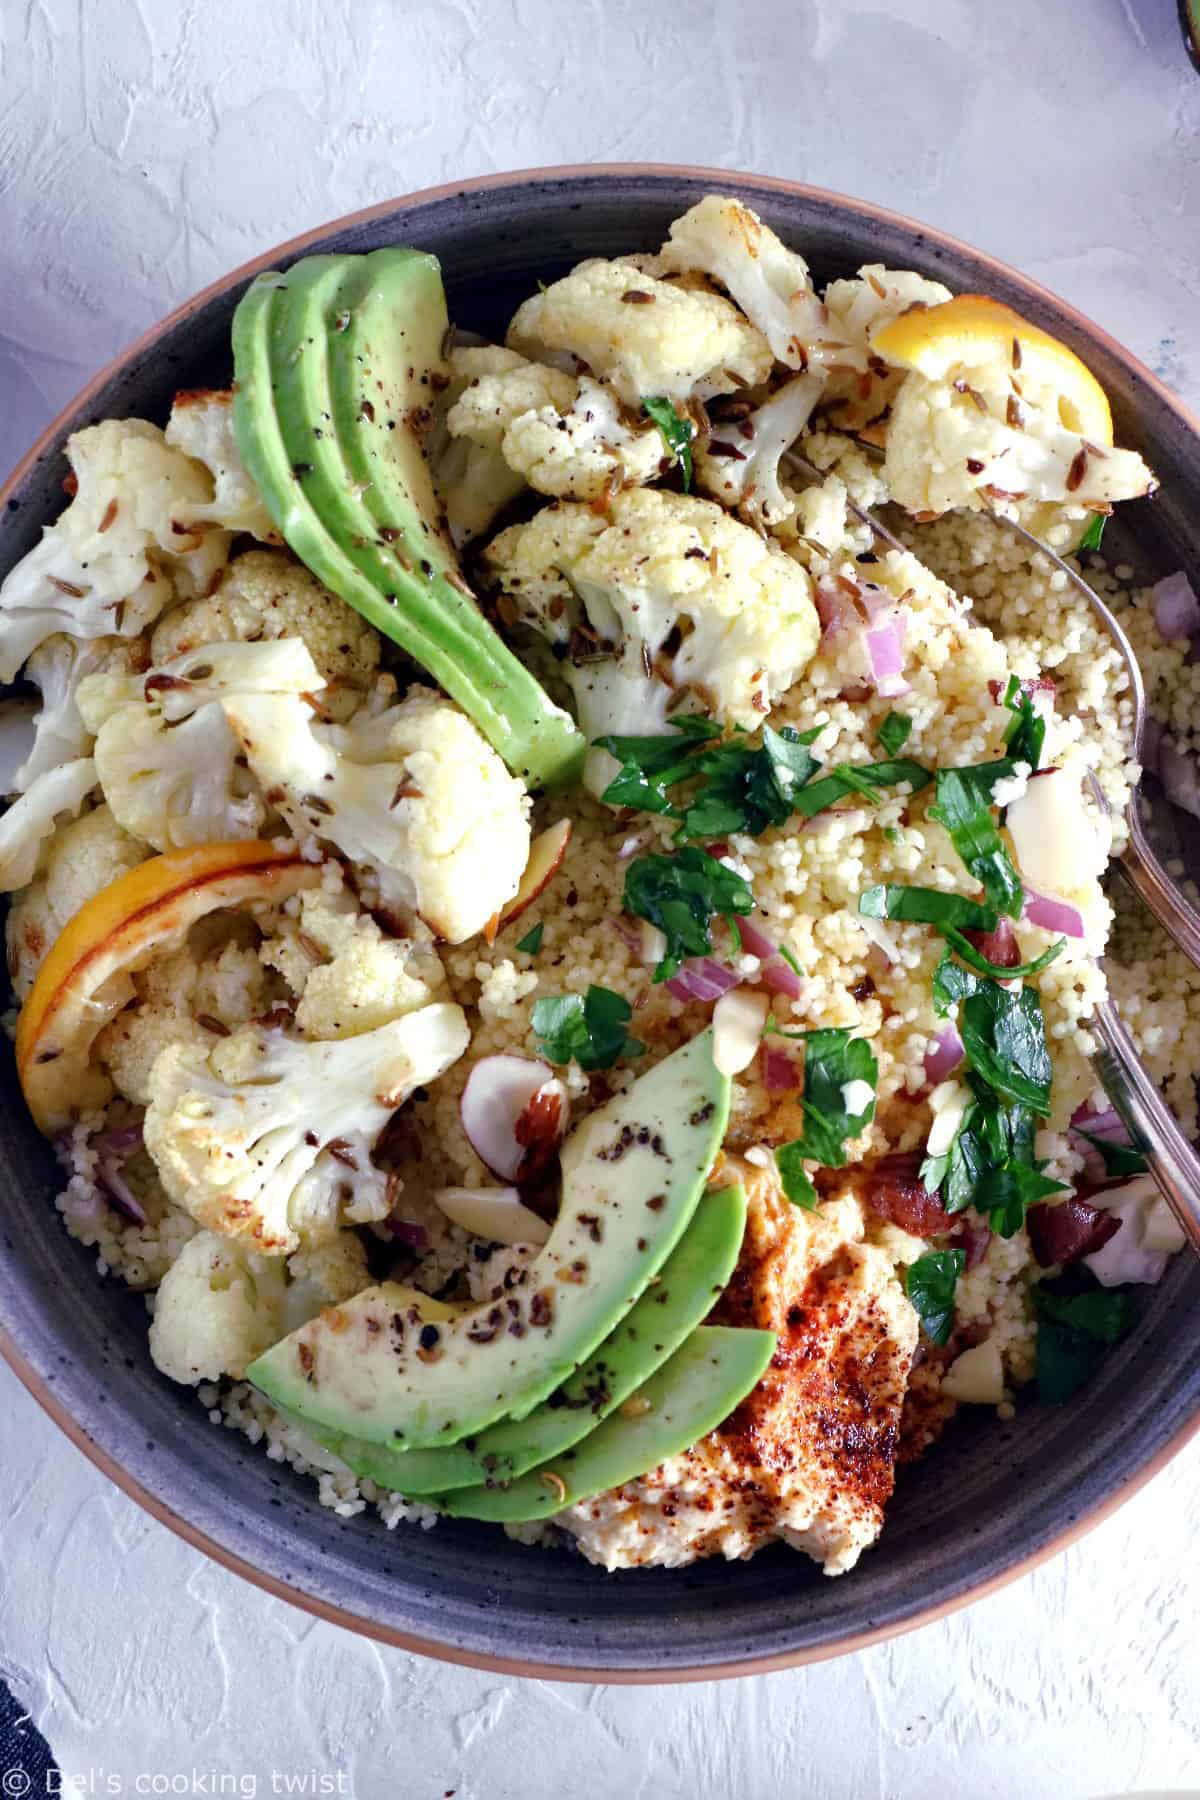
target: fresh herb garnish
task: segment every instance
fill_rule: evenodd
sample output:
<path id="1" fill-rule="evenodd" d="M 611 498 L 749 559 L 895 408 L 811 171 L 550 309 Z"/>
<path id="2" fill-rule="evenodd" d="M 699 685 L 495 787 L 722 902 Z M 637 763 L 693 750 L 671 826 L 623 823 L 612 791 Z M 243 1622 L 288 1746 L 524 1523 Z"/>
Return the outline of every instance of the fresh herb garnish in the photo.
<path id="1" fill-rule="evenodd" d="M 984 790 L 979 770 L 940 770 L 937 775 L 937 799 L 928 813 L 946 828 L 965 866 L 984 888 L 989 900 L 1000 913 L 1019 918 L 1025 897 L 1020 878 L 1003 844 L 991 814 L 990 785 Z M 983 765 L 984 770 L 996 765 Z"/>
<path id="2" fill-rule="evenodd" d="M 776 1150 L 776 1161 L 786 1199 L 809 1210 L 817 1205 L 817 1193 L 803 1166 L 806 1159 L 837 1169 L 846 1165 L 845 1141 L 858 1136 L 873 1117 L 878 1073 L 877 1061 L 867 1040 L 854 1038 L 843 1027 L 781 1034 L 805 1043 L 803 1094 L 800 1102 L 806 1122 L 801 1136 Z M 870 1101 L 859 1110 L 849 1111 L 846 1102 L 846 1087 L 862 1082 L 870 1089 Z"/>
<path id="3" fill-rule="evenodd" d="M 966 1109 L 950 1150 L 935 1158 L 926 1158 L 919 1174 L 928 1192 L 939 1193 L 944 1210 L 954 1214 L 970 1206 L 987 1216 L 992 1230 L 1002 1237 L 1011 1237 L 1022 1226 L 1027 1207 L 1065 1188 L 1044 1175 L 1033 1154 L 1036 1119 L 1030 1108 L 1005 1103 L 974 1074 L 968 1078 L 975 1096 Z"/>
<path id="4" fill-rule="evenodd" d="M 880 789 L 904 782 L 910 783 L 915 794 L 927 786 L 934 777 L 921 765 L 908 759 L 898 759 L 870 764 L 839 764 L 808 784 L 796 797 L 795 810 L 809 819 L 850 793 L 856 793 L 875 804 Z"/>
<path id="5" fill-rule="evenodd" d="M 1037 958 L 1030 962 L 1011 966 L 994 965 L 953 925 L 942 923 L 941 928 L 942 935 L 964 962 L 973 970 L 987 977 L 1002 980 L 1023 979 L 1035 976 L 1055 961 L 1066 947 L 1066 939 L 1061 937 Z"/>
<path id="6" fill-rule="evenodd" d="M 660 396 L 643 396 L 642 405 L 647 415 L 658 428 L 668 451 L 681 469 L 684 493 L 690 492 L 693 473 L 692 441 L 693 429 L 691 421 L 682 417 L 668 398 Z"/>
<path id="7" fill-rule="evenodd" d="M 1019 679 L 1011 674 L 1002 702 L 1014 715 L 1006 730 L 1005 741 L 1012 761 L 1025 763 L 1032 772 L 1038 769 L 1046 732 L 1046 719 L 1034 705 L 1030 694 L 1025 691 Z"/>
<path id="8" fill-rule="evenodd" d="M 859 897 L 858 909 L 861 916 L 907 922 L 934 924 L 944 931 L 951 928 L 972 929 L 988 932 L 995 929 L 998 921 L 995 911 L 961 895 L 923 887 L 891 884 L 881 884 L 863 891 Z"/>
<path id="9" fill-rule="evenodd" d="M 541 948 L 544 935 L 544 922 L 538 922 L 517 942 L 515 947 L 517 951 L 531 955 L 536 954 Z"/>
<path id="10" fill-rule="evenodd" d="M 913 721 L 910 717 L 890 710 L 879 726 L 877 737 L 880 744 L 890 757 L 895 757 L 910 735 L 913 727 Z"/>
<path id="11" fill-rule="evenodd" d="M 710 927 L 713 916 L 726 916 L 733 925 L 735 915 L 749 915 L 754 909 L 753 891 L 743 877 L 700 848 L 689 844 L 671 855 L 653 854 L 636 858 L 627 869 L 624 887 L 624 910 L 657 926 L 666 936 L 667 950 L 654 972 L 654 982 L 670 979 L 689 956 L 707 954 L 712 948 Z"/>
<path id="12" fill-rule="evenodd" d="M 1107 515 L 1102 513 L 1095 513 L 1090 520 L 1078 544 L 1078 551 L 1096 551 L 1100 549 L 1102 539 L 1107 520 Z"/>
<path id="13" fill-rule="evenodd" d="M 960 1249 L 927 1252 L 907 1268 L 905 1276 L 905 1290 L 917 1313 L 928 1337 L 937 1345 L 944 1345 L 950 1337 L 954 1321 L 954 1298 L 957 1281 L 965 1266 L 965 1252 Z"/>
<path id="14" fill-rule="evenodd" d="M 1032 1297 L 1038 1320 L 1037 1351 L 1037 1381 L 1040 1400 L 1056 1406 L 1070 1399 L 1092 1374 L 1104 1348 L 1116 1343 L 1127 1333 L 1133 1320 L 1129 1297 L 1123 1290 L 1102 1288 L 1078 1269 L 1050 1283 L 1043 1282 L 1033 1286 Z"/>
<path id="15" fill-rule="evenodd" d="M 770 826 L 784 824 L 796 808 L 798 795 L 820 764 L 808 748 L 821 729 L 799 735 L 787 727 L 778 732 L 764 724 L 761 749 L 753 750 L 736 739 L 700 752 L 689 773 L 698 773 L 703 783 L 696 795 L 683 807 L 679 841 L 719 838 L 735 831 L 758 837 Z"/>
<path id="16" fill-rule="evenodd" d="M 616 806 L 626 806 L 661 815 L 678 816 L 678 811 L 665 789 L 696 774 L 695 754 L 706 741 L 721 736 L 721 726 L 702 715 L 678 715 L 669 722 L 674 735 L 640 736 L 607 735 L 595 740 L 596 747 L 607 751 L 623 766 L 601 796 L 606 803 Z"/>
<path id="17" fill-rule="evenodd" d="M 1147 1164 L 1144 1154 L 1134 1146 L 1112 1142 L 1075 1126 L 1073 1131 L 1087 1140 L 1101 1155 L 1107 1176 L 1123 1178 L 1147 1172 Z"/>
<path id="18" fill-rule="evenodd" d="M 541 997 L 535 1002 L 531 1016 L 539 1053 L 552 1063 L 562 1065 L 575 1060 L 585 1072 L 609 1068 L 620 1059 L 639 1056 L 646 1046 L 627 1035 L 625 1028 L 632 1017 L 632 1007 L 621 995 L 595 984 L 585 993 Z"/>
<path id="19" fill-rule="evenodd" d="M 1035 989 L 1024 986 L 1011 992 L 991 980 L 983 980 L 961 1002 L 958 1025 L 968 1063 L 997 1095 L 1013 1103 L 1027 1107 L 1040 1116 L 1048 1114 L 1052 1067 L 1047 1047 L 1040 997 Z"/>

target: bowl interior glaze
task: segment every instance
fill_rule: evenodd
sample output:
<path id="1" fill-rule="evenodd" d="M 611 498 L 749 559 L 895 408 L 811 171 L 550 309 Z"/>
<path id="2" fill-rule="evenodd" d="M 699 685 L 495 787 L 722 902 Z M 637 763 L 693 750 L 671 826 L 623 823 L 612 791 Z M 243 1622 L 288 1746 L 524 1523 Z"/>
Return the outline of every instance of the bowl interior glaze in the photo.
<path id="1" fill-rule="evenodd" d="M 1165 1458 L 1200 1421 L 1200 1268 L 1182 1256 L 1148 1301 L 1135 1333 L 1068 1409 L 1022 1408 L 1015 1422 L 968 1416 L 928 1459 L 902 1476 L 882 1541 L 850 1576 L 829 1582 L 802 1556 L 776 1549 L 745 1563 L 607 1576 L 575 1557 L 520 1548 L 495 1528 L 453 1523 L 388 1532 L 372 1514 L 345 1521 L 317 1505 L 312 1487 L 229 1431 L 211 1428 L 191 1395 L 158 1376 L 149 1361 L 143 1300 L 96 1276 L 93 1256 L 66 1236 L 50 1202 L 59 1180 L 51 1155 L 25 1114 L 6 1047 L 0 1068 L 5 1128 L 0 1154 L 0 1349 L 80 1444 L 166 1521 L 245 1574 L 351 1626 L 438 1655 L 531 1673 L 664 1680 L 742 1671 L 837 1653 L 961 1603 L 1073 1533 Z M 658 247 L 669 221 L 711 188 L 738 192 L 808 258 L 820 280 L 881 260 L 1001 297 L 1081 350 L 1113 398 L 1120 440 L 1141 447 L 1164 481 L 1159 498 L 1125 509 L 1121 551 L 1150 573 L 1200 564 L 1192 489 L 1199 445 L 1193 424 L 1150 375 L 1078 315 L 1001 265 L 912 222 L 814 190 L 702 170 L 610 168 L 503 177 L 402 200 L 334 224 L 254 265 L 261 268 L 307 253 L 413 242 L 442 258 L 454 318 L 477 331 L 496 332 L 533 285 L 583 257 Z M 62 443 L 72 429 L 107 415 L 165 418 L 174 388 L 229 380 L 229 318 L 251 269 L 194 301 L 111 368 L 64 415 L 7 488 L 0 574 L 13 564 L 61 507 Z"/>

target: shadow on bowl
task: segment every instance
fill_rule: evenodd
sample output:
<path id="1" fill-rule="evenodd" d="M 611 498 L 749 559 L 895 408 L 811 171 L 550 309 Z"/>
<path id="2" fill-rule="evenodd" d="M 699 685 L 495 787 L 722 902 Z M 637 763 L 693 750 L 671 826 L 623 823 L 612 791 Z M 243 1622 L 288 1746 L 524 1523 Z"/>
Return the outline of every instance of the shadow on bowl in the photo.
<path id="1" fill-rule="evenodd" d="M 930 1456 L 902 1474 L 881 1542 L 848 1577 L 829 1582 L 802 1556 L 776 1548 L 745 1563 L 605 1575 L 574 1555 L 521 1548 L 496 1528 L 445 1522 L 430 1532 L 404 1525 L 389 1533 L 372 1512 L 346 1520 L 317 1505 L 313 1486 L 230 1431 L 211 1428 L 192 1395 L 157 1375 L 148 1356 L 144 1301 L 96 1275 L 93 1255 L 67 1237 L 50 1201 L 62 1182 L 50 1152 L 26 1115 L 7 1050 L 2 1071 L 0 1349 L 46 1409 L 92 1459 L 151 1512 L 196 1545 L 270 1591 L 349 1627 L 424 1653 L 524 1674 L 581 1679 L 664 1681 L 751 1672 L 839 1654 L 926 1621 L 1010 1578 L 1096 1521 L 1161 1466 L 1200 1424 L 1200 1269 L 1182 1256 L 1149 1300 L 1136 1330 L 1067 1409 L 1024 1407 L 1009 1425 L 988 1414 L 964 1418 Z M 922 271 L 956 289 L 991 292 L 1063 338 L 1084 355 L 1111 396 L 1120 440 L 1139 447 L 1163 479 L 1159 498 L 1126 508 L 1117 552 L 1150 576 L 1200 563 L 1200 540 L 1187 503 L 1200 452 L 1198 428 L 1152 376 L 1096 328 L 1043 290 L 973 250 L 898 216 L 809 188 L 716 171 L 614 166 L 490 178 L 383 204 L 281 247 L 199 296 L 121 357 L 63 414 L 7 484 L 0 575 L 28 549 L 62 505 L 63 443 L 72 430 L 102 417 L 140 415 L 164 422 L 176 387 L 227 383 L 232 309 L 251 274 L 313 251 L 359 251 L 409 241 L 442 258 L 452 317 L 465 327 L 496 334 L 527 292 L 583 257 L 657 248 L 670 221 L 710 190 L 736 191 L 807 257 L 821 283 L 871 260 Z"/>

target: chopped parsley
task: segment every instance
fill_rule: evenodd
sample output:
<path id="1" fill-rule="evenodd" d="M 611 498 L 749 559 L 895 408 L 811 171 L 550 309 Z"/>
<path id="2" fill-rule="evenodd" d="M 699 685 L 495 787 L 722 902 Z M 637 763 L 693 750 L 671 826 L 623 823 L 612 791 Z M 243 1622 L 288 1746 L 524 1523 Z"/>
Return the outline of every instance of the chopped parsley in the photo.
<path id="1" fill-rule="evenodd" d="M 877 736 L 880 744 L 890 757 L 894 757 L 910 736 L 913 726 L 913 721 L 910 717 L 890 710 L 880 725 Z"/>
<path id="2" fill-rule="evenodd" d="M 974 991 L 967 993 L 960 1004 L 959 1027 L 967 1063 L 992 1090 L 1004 1100 L 1029 1108 L 1040 1117 L 1049 1113 L 1052 1067 L 1047 1047 L 1040 996 L 1035 989 L 1023 986 L 1011 991 L 990 980 L 977 980 Z"/>
<path id="3" fill-rule="evenodd" d="M 1022 912 L 1024 893 L 1020 878 L 1004 846 L 991 813 L 991 788 L 993 764 L 970 770 L 940 770 L 937 775 L 937 797 L 929 815 L 945 827 L 966 867 L 984 888 L 989 902 L 1001 913 L 1016 918 Z M 985 770 L 989 778 L 982 779 Z"/>
<path id="4" fill-rule="evenodd" d="M 658 428 L 668 451 L 681 470 L 684 493 L 690 492 L 693 473 L 692 441 L 694 429 L 690 420 L 681 416 L 668 398 L 659 396 L 643 396 L 642 405 L 646 414 Z"/>
<path id="5" fill-rule="evenodd" d="M 1032 698 L 1015 675 L 1010 675 L 1002 702 L 1014 715 L 1005 732 L 1005 742 L 1013 762 L 1024 762 L 1032 772 L 1038 770 L 1046 733 L 1046 720 L 1034 705 Z"/>
<path id="6" fill-rule="evenodd" d="M 736 915 L 746 916 L 754 910 L 753 892 L 743 877 L 700 848 L 689 844 L 673 854 L 652 854 L 635 858 L 627 869 L 624 887 L 624 910 L 647 920 L 663 932 L 668 946 L 654 973 L 655 983 L 672 977 L 688 957 L 707 954 L 712 948 L 710 928 L 713 916 L 725 916 L 736 932 Z"/>
<path id="7" fill-rule="evenodd" d="M 1134 1146 L 1112 1142 L 1074 1126 L 1072 1131 L 1085 1139 L 1099 1152 L 1104 1164 L 1106 1175 L 1111 1178 L 1123 1178 L 1147 1172 L 1147 1164 L 1144 1154 Z"/>
<path id="8" fill-rule="evenodd" d="M 891 884 L 873 886 L 859 895 L 858 909 L 861 916 L 907 922 L 932 924 L 944 931 L 951 929 L 974 929 L 986 932 L 994 930 L 998 922 L 995 911 L 962 895 L 923 887 Z"/>
<path id="9" fill-rule="evenodd" d="M 637 736 L 606 735 L 594 741 L 597 747 L 607 751 L 621 764 L 620 771 L 601 796 L 606 803 L 616 806 L 627 806 L 659 815 L 678 816 L 678 809 L 665 790 L 698 774 L 695 753 L 710 739 L 721 736 L 721 726 L 701 715 L 678 715 L 669 722 L 675 735 Z"/>
<path id="10" fill-rule="evenodd" d="M 923 766 L 909 759 L 897 759 L 871 764 L 838 764 L 819 778 L 808 783 L 797 796 L 795 810 L 809 819 L 850 793 L 855 793 L 875 804 L 878 799 L 878 790 L 907 781 L 916 793 L 927 786 L 934 777 Z"/>
<path id="11" fill-rule="evenodd" d="M 1096 551 L 1100 549 L 1102 539 L 1107 520 L 1107 515 L 1102 513 L 1095 513 L 1090 520 L 1078 544 L 1078 551 Z"/>
<path id="12" fill-rule="evenodd" d="M 632 1006 L 621 996 L 601 986 L 592 985 L 586 995 L 572 994 L 540 997 L 533 1006 L 532 1021 L 539 1053 L 552 1063 L 562 1065 L 575 1060 L 585 1072 L 609 1068 L 620 1059 L 642 1055 L 645 1045 L 628 1036 L 625 1029 L 632 1016 Z"/>
<path id="13" fill-rule="evenodd" d="M 1126 1291 L 1104 1288 L 1082 1270 L 1073 1270 L 1051 1282 L 1036 1283 L 1031 1292 L 1038 1323 L 1036 1369 L 1039 1398 L 1047 1404 L 1058 1405 L 1070 1399 L 1090 1377 L 1105 1348 L 1119 1341 L 1132 1325 L 1132 1309 Z"/>
<path id="14" fill-rule="evenodd" d="M 937 1345 L 945 1345 L 951 1335 L 954 1319 L 954 1298 L 957 1282 L 965 1264 L 965 1252 L 960 1249 L 927 1252 L 908 1267 L 905 1276 L 905 1289 L 928 1337 Z"/>
<path id="15" fill-rule="evenodd" d="M 544 935 L 544 922 L 539 922 L 517 942 L 515 947 L 517 951 L 531 955 L 535 955 L 541 948 Z"/>
<path id="16" fill-rule="evenodd" d="M 807 1159 L 835 1169 L 846 1166 L 846 1141 L 859 1135 L 873 1117 L 878 1073 L 877 1061 L 867 1040 L 852 1037 L 845 1028 L 830 1028 L 805 1032 L 783 1031 L 781 1035 L 805 1042 L 803 1094 L 800 1103 L 806 1119 L 802 1136 L 776 1150 L 776 1161 L 786 1199 L 809 1210 L 817 1206 L 817 1193 L 803 1165 Z M 871 1096 L 866 1105 L 855 1111 L 848 1111 L 846 1089 L 856 1083 L 866 1084 Z"/>
<path id="17" fill-rule="evenodd" d="M 683 809 L 679 841 L 719 838 L 735 831 L 758 837 L 770 826 L 784 824 L 796 808 L 798 792 L 820 766 L 808 747 L 821 728 L 801 736 L 786 727 L 779 732 L 764 724 L 761 749 L 753 750 L 735 739 L 706 750 L 694 759 L 695 772 L 701 776 L 704 784 Z"/>

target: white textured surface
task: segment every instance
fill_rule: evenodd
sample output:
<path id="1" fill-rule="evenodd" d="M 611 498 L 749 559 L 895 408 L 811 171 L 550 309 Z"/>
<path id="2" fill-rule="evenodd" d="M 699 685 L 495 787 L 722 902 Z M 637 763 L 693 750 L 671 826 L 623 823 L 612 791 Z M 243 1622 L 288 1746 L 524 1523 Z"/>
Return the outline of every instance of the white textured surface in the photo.
<path id="1" fill-rule="evenodd" d="M 1009 0 L 997 7 L 970 0 L 578 0 L 570 8 L 547 0 L 3 0 L 0 20 L 0 467 L 9 463 L 93 368 L 178 300 L 251 253 L 335 213 L 422 185 L 477 172 L 568 160 L 692 160 L 800 177 L 906 209 L 1021 265 L 1108 325 L 1195 404 L 1200 373 L 1190 342 L 1200 284 L 1200 83 L 1182 58 L 1171 0 Z M 86 1793 L 251 1792 L 295 1791 L 470 1800 L 714 1795 L 730 1800 L 801 1796 L 1076 1797 L 1200 1784 L 1200 1573 L 1194 1549 L 1200 1445 L 1069 1554 L 963 1615 L 852 1660 L 754 1682 L 671 1690 L 573 1689 L 454 1670 L 374 1647 L 260 1596 L 147 1521 L 58 1436 L 7 1374 L 0 1374 L 0 1666 Z"/>

